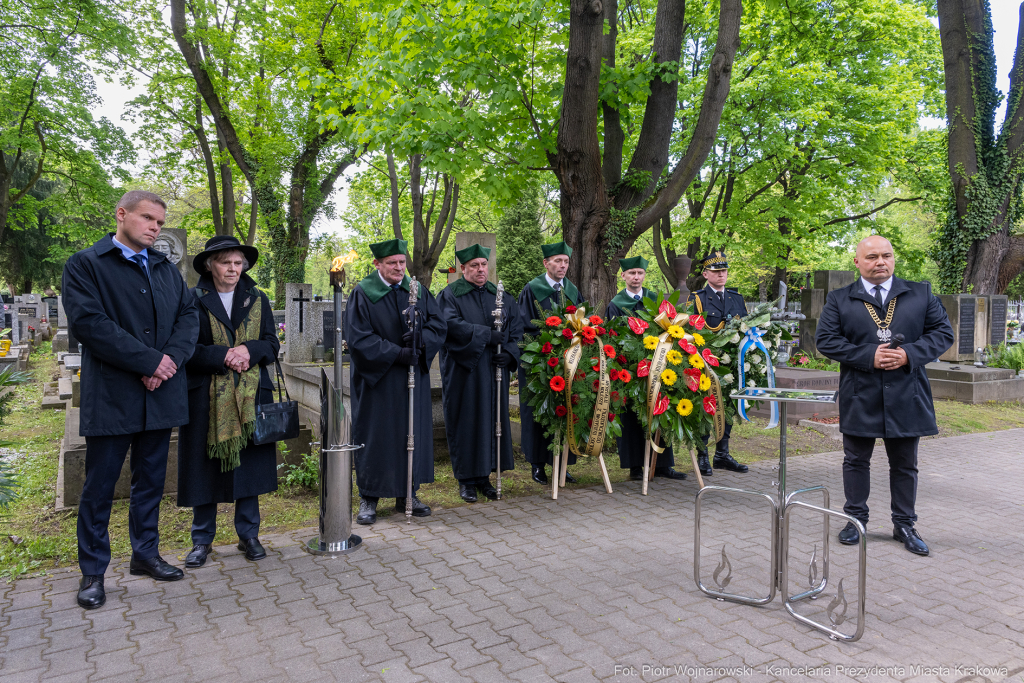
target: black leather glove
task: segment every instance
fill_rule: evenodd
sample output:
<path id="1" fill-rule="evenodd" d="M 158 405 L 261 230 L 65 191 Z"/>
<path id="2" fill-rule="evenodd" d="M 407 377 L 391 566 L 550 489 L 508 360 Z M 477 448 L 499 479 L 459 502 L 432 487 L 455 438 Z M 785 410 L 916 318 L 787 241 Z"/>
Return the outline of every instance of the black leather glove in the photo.
<path id="1" fill-rule="evenodd" d="M 413 335 L 412 331 L 406 331 L 402 336 L 402 342 L 404 347 L 412 349 L 413 339 Z"/>
<path id="2" fill-rule="evenodd" d="M 507 352 L 503 351 L 499 354 L 495 354 L 492 360 L 493 365 L 500 368 L 505 368 L 509 366 L 512 360 L 512 356 Z"/>
<path id="3" fill-rule="evenodd" d="M 415 365 L 418 361 L 418 353 L 411 348 L 405 347 L 401 348 L 397 357 L 395 363 L 410 366 Z"/>
<path id="4" fill-rule="evenodd" d="M 504 335 L 502 331 L 492 329 L 490 332 L 490 339 L 487 345 L 492 347 L 496 347 L 504 341 Z"/>

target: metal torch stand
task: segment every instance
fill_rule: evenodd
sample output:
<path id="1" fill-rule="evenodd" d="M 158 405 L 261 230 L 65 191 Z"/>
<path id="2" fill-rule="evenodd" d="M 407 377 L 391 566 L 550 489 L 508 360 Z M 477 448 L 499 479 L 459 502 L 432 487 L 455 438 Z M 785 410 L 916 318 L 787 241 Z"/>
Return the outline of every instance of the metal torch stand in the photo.
<path id="1" fill-rule="evenodd" d="M 784 398 L 752 393 L 773 391 L 754 388 L 730 397 L 734 399 L 777 401 L 780 405 L 780 440 L 778 489 L 776 494 L 721 486 L 705 486 L 696 494 L 694 554 L 694 577 L 697 587 L 706 594 L 718 599 L 753 605 L 764 605 L 773 602 L 777 590 L 782 592 L 785 608 L 798 621 L 828 634 L 832 639 L 852 642 L 860 639 L 864 629 L 866 594 L 866 539 L 864 527 L 858 520 L 842 512 L 830 509 L 829 491 L 822 485 L 786 492 L 787 403 L 792 402 L 835 402 L 835 392 L 801 392 L 817 394 L 817 398 Z M 771 508 L 771 561 L 767 580 L 768 586 L 767 595 L 749 596 L 724 592 L 729 580 L 720 578 L 723 568 L 730 566 L 723 545 L 722 560 L 712 577 L 719 588 L 708 587 L 701 579 L 701 515 L 703 498 L 717 495 L 736 496 L 761 500 Z M 794 606 L 798 601 L 817 598 L 825 590 L 829 580 L 830 564 L 829 559 L 830 521 L 833 517 L 853 523 L 860 532 L 858 563 L 857 627 L 853 635 L 842 632 L 837 628 L 847 620 L 848 603 L 840 580 L 835 597 L 826 609 L 831 625 L 819 623 L 796 612 Z M 814 582 L 817 571 L 817 557 L 812 555 L 808 574 L 810 589 L 795 595 L 790 595 L 788 569 L 791 514 L 796 509 L 807 509 L 822 515 L 823 527 L 820 581 Z M 823 497 L 823 506 L 811 505 L 796 498 L 820 491 Z M 829 401 L 827 393 L 833 394 Z"/>

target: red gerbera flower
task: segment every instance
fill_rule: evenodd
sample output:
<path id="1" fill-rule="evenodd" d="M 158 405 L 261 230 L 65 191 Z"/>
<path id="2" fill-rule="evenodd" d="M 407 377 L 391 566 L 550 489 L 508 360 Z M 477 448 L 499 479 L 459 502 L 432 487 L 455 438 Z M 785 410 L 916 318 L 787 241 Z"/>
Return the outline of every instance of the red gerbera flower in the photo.
<path id="1" fill-rule="evenodd" d="M 573 334 L 572 330 L 568 328 L 563 329 L 563 330 L 562 334 L 565 338 L 570 339 L 572 338 Z"/>
<path id="2" fill-rule="evenodd" d="M 596 326 L 602 324 L 603 320 L 599 315 L 593 315 L 588 318 L 591 324 Z"/>
<path id="3" fill-rule="evenodd" d="M 577 309 L 577 307 L 573 305 L 569 304 L 571 305 L 566 306 L 565 311 L 568 314 L 575 313 Z"/>
<path id="4" fill-rule="evenodd" d="M 603 346 L 603 350 L 605 354 L 609 358 L 616 358 L 616 350 L 612 345 L 608 344 Z"/>
<path id="5" fill-rule="evenodd" d="M 683 338 L 679 340 L 678 345 L 689 355 L 696 354 L 698 351 L 695 345 Z"/>
<path id="6" fill-rule="evenodd" d="M 650 360 L 642 360 L 638 363 L 637 370 L 637 377 L 648 377 L 651 364 Z"/>
<path id="7" fill-rule="evenodd" d="M 668 408 L 670 402 L 668 397 L 663 395 L 659 393 L 659 396 L 654 408 L 653 414 L 655 416 L 663 414 Z"/>
<path id="8" fill-rule="evenodd" d="M 659 313 L 663 313 L 667 312 L 669 318 L 672 319 L 676 318 L 677 312 L 675 308 L 668 300 L 664 300 L 661 304 L 659 308 Z"/>
<path id="9" fill-rule="evenodd" d="M 560 392 L 564 390 L 566 385 L 565 379 L 563 377 L 556 375 L 549 381 L 549 386 L 552 390 L 556 392 Z"/>
<path id="10" fill-rule="evenodd" d="M 710 365 L 715 366 L 719 366 L 719 359 L 712 353 L 710 349 L 706 348 L 702 351 L 701 355 L 706 362 Z"/>
<path id="11" fill-rule="evenodd" d="M 588 326 L 584 326 L 581 331 L 582 336 L 586 339 L 593 340 L 596 335 L 596 330 L 592 327 Z"/>
<path id="12" fill-rule="evenodd" d="M 543 345 L 542 349 L 542 353 L 546 354 L 551 353 L 553 349 L 553 345 L 549 342 L 548 342 Z"/>
<path id="13" fill-rule="evenodd" d="M 557 366 L 559 362 L 558 358 L 553 356 L 548 359 L 547 364 L 551 367 L 553 368 Z"/>
<path id="14" fill-rule="evenodd" d="M 564 405 L 558 405 L 555 409 L 555 414 L 560 417 L 566 416 L 568 411 Z"/>
<path id="15" fill-rule="evenodd" d="M 629 317 L 627 322 L 629 327 L 635 334 L 639 335 L 648 329 L 649 325 L 647 322 L 639 318 Z"/>
<path id="16" fill-rule="evenodd" d="M 631 373 L 627 370 L 623 370 L 619 372 L 619 380 L 624 383 L 627 383 L 631 381 L 632 377 Z"/>
<path id="17" fill-rule="evenodd" d="M 551 316 L 546 319 L 545 323 L 549 327 L 554 327 L 559 325 L 562 321 L 560 317 L 556 316 Z"/>
<path id="18" fill-rule="evenodd" d="M 714 396 L 708 396 L 703 399 L 703 405 L 705 412 L 714 417 L 717 409 L 717 404 L 716 400 Z"/>
<path id="19" fill-rule="evenodd" d="M 609 375 L 610 379 L 614 381 L 619 379 L 619 371 L 616 369 L 613 369 L 609 370 Z M 613 396 L 614 394 L 616 392 L 613 392 Z"/>
<path id="20" fill-rule="evenodd" d="M 703 316 L 696 314 L 689 316 L 689 321 L 692 327 L 698 330 L 702 330 L 705 326 L 705 321 Z"/>

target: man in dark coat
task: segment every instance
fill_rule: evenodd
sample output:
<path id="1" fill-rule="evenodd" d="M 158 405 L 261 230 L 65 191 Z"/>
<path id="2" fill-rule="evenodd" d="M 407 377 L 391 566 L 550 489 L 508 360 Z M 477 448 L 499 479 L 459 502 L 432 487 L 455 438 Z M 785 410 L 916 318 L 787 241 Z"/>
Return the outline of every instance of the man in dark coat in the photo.
<path id="1" fill-rule="evenodd" d="M 374 524 L 379 498 L 396 498 L 395 511 L 402 513 L 406 508 L 407 474 L 408 379 L 410 366 L 415 368 L 415 391 L 413 491 L 413 516 L 430 516 L 431 510 L 414 495 L 420 484 L 433 482 L 433 427 L 429 368 L 445 339 L 446 325 L 433 296 L 420 284 L 416 306 L 422 326 L 416 345 L 403 314 L 408 307 L 411 280 L 405 273 L 407 242 L 397 239 L 371 245 L 376 271 L 365 278 L 354 288 L 347 307 L 345 333 L 352 359 L 351 380 L 353 415 L 353 443 L 365 444 L 356 454 L 355 467 L 361 500 L 357 524 Z"/>
<path id="2" fill-rule="evenodd" d="M 75 254 L 66 262 L 62 278 L 62 292 L 71 332 L 83 346 L 80 433 L 86 440 L 86 470 L 78 517 L 78 554 L 83 576 L 77 600 L 87 610 L 105 604 L 103 576 L 111 558 L 108 527 L 113 495 L 127 451 L 131 448 L 132 485 L 129 512 L 129 533 L 133 550 L 129 573 L 149 575 L 158 580 L 178 580 L 184 574 L 159 556 L 158 516 L 164 485 L 171 429 L 188 421 L 184 365 L 193 353 L 199 325 L 191 294 L 175 266 L 152 247 L 165 220 L 166 204 L 156 194 L 131 190 L 120 199 L 115 212 L 117 229 L 90 247 Z"/>
<path id="3" fill-rule="evenodd" d="M 259 367 L 258 404 L 274 403 L 273 384 L 270 370 L 274 369 L 280 346 L 270 301 L 246 272 L 256 265 L 259 253 L 255 247 L 243 245 L 233 236 L 214 236 L 193 260 L 195 270 L 202 274 L 193 292 L 198 312 L 199 333 L 195 351 L 187 364 L 189 422 L 179 430 L 177 505 L 195 508 L 191 535 L 194 546 L 186 558 L 186 567 L 202 567 L 210 552 L 216 532 L 217 505 L 221 503 L 235 503 L 234 524 L 240 547 L 251 561 L 263 559 L 267 554 L 258 539 L 260 520 L 258 496 L 277 490 L 277 442 L 256 445 L 250 438 L 240 450 L 238 467 L 223 472 L 220 459 L 208 456 L 209 425 L 211 414 L 211 386 L 214 377 Z M 235 336 L 241 325 L 259 312 L 259 333 L 240 343 Z M 218 344 L 214 338 L 211 316 L 222 324 L 230 345 Z M 228 281 L 225 293 L 218 286 L 215 270 L 220 263 L 220 273 L 237 279 L 232 292 Z M 243 350 L 248 360 L 235 359 Z"/>
<path id="4" fill-rule="evenodd" d="M 690 302 L 694 300 L 697 312 L 703 314 L 709 329 L 714 332 L 720 331 L 727 321 L 734 317 L 745 317 L 747 313 L 743 297 L 734 289 L 725 287 L 728 276 L 728 261 L 723 251 L 716 250 L 703 260 L 703 276 L 707 282 L 705 287 L 691 294 Z M 732 424 L 727 421 L 722 439 L 718 441 L 713 463 L 715 468 L 744 473 L 748 471 L 748 466 L 737 462 L 729 452 L 729 442 Z M 705 435 L 703 439 L 703 448 L 697 448 L 699 470 L 703 476 L 711 476 L 713 472 L 706 447 L 709 436 Z"/>
<path id="5" fill-rule="evenodd" d="M 626 287 L 618 293 L 607 306 L 605 317 L 609 319 L 631 315 L 643 298 L 657 299 L 657 294 L 643 286 L 649 262 L 641 256 L 619 260 L 621 275 Z M 622 435 L 616 439 L 621 468 L 629 468 L 630 478 L 638 481 L 643 479 L 643 461 L 647 437 L 638 419 L 632 410 L 625 410 L 619 413 Z M 674 471 L 674 455 L 671 447 L 666 447 L 662 453 L 657 454 L 655 470 L 653 476 L 681 480 L 686 478 L 686 474 Z"/>
<path id="6" fill-rule="evenodd" d="M 928 555 L 929 549 L 916 530 L 917 453 L 920 437 L 938 433 L 929 381 L 924 366 L 940 356 L 955 340 L 942 302 L 931 293 L 930 282 L 914 283 L 894 277 L 894 253 L 887 239 L 876 235 L 860 241 L 854 261 L 862 277 L 852 284 L 829 293 L 816 330 L 816 346 L 824 356 L 840 362 L 839 412 L 844 444 L 843 478 L 846 500 L 844 511 L 867 526 L 871 458 L 877 437 L 884 441 L 890 469 L 891 515 L 894 526 L 893 537 L 915 554 Z M 841 544 L 858 544 L 860 531 L 850 522 L 839 534 Z M 891 343 L 902 333 L 903 343 L 894 350 Z"/>
<path id="7" fill-rule="evenodd" d="M 437 301 L 447 325 L 447 336 L 441 351 L 441 365 L 445 422 L 453 473 L 460 485 L 460 496 L 467 502 L 477 502 L 477 490 L 489 499 L 496 499 L 498 493 L 490 480 L 490 473 L 496 469 L 496 419 L 502 419 L 500 453 L 502 471 L 514 469 L 509 413 L 509 386 L 511 374 L 518 367 L 520 351 L 518 344 L 522 337 L 522 322 L 515 300 L 510 296 L 502 296 L 502 329 L 495 329 L 495 318 L 497 287 L 487 279 L 490 249 L 474 245 L 456 252 L 464 276 L 438 293 Z M 496 370 L 501 373 L 501 409 L 496 408 Z"/>
<path id="8" fill-rule="evenodd" d="M 543 261 L 545 272 L 527 283 L 518 298 L 518 305 L 523 321 L 524 335 L 537 335 L 540 330 L 531 322 L 541 315 L 538 310 L 538 304 L 542 310 L 551 310 L 562 301 L 578 306 L 583 304 L 583 298 L 574 284 L 565 277 L 568 270 L 572 249 L 564 242 L 542 245 Z M 545 466 L 554 463 L 551 448 L 551 438 L 544 435 L 544 428 L 534 421 L 532 411 L 525 394 L 528 383 L 528 369 L 519 366 L 520 408 L 522 448 L 527 461 L 531 463 L 533 480 L 542 484 L 548 484 Z M 576 463 L 576 456 L 569 450 L 568 465 Z M 576 479 L 566 472 L 566 482 L 575 483 Z"/>

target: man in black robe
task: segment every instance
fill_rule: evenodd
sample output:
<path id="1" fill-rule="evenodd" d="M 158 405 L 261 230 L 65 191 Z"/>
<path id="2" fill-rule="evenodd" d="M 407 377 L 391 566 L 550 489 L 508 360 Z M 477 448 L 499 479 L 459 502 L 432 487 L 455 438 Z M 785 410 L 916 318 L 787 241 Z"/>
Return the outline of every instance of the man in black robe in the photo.
<path id="1" fill-rule="evenodd" d="M 356 454 L 355 467 L 361 500 L 357 524 L 374 524 L 379 498 L 396 498 L 395 512 L 404 512 L 406 506 L 407 472 L 408 379 L 410 366 L 415 368 L 415 393 L 413 491 L 413 516 L 430 516 L 431 510 L 414 495 L 420 484 L 433 482 L 433 430 L 429 366 L 445 339 L 446 325 L 435 300 L 423 286 L 419 285 L 417 307 L 422 328 L 415 345 L 404 314 L 409 304 L 410 279 L 405 273 L 407 243 L 401 239 L 371 244 L 376 271 L 365 278 L 354 288 L 347 307 L 345 333 L 351 356 L 351 385 L 354 443 L 365 444 Z"/>
<path id="2" fill-rule="evenodd" d="M 657 299 L 657 293 L 643 287 L 648 261 L 639 255 L 633 258 L 619 259 L 621 275 L 626 287 L 617 294 L 607 306 L 605 317 L 609 319 L 619 317 L 630 316 L 643 298 Z M 622 435 L 616 439 L 621 468 L 630 470 L 630 479 L 639 481 L 643 479 L 643 469 L 646 435 L 641 424 L 632 410 L 624 410 L 619 413 Z M 664 452 L 657 454 L 656 464 L 653 476 L 681 480 L 686 478 L 686 474 L 674 471 L 674 455 L 671 447 L 666 447 Z"/>
<path id="3" fill-rule="evenodd" d="M 574 284 L 565 277 L 568 270 L 572 249 L 564 242 L 542 245 L 543 263 L 546 271 L 526 284 L 518 299 L 519 310 L 522 316 L 524 335 L 537 335 L 540 330 L 531 322 L 541 315 L 537 308 L 538 304 L 542 310 L 550 310 L 564 300 L 565 304 L 583 305 L 583 298 Z M 545 436 L 543 427 L 534 421 L 531 407 L 527 399 L 528 370 L 519 365 L 520 406 L 522 446 L 527 461 L 531 463 L 533 480 L 542 484 L 548 484 L 545 466 L 553 463 L 550 437 Z M 569 450 L 568 465 L 576 463 L 576 456 Z M 567 473 L 565 482 L 574 483 L 576 479 Z"/>
<path id="4" fill-rule="evenodd" d="M 697 313 L 703 313 L 709 329 L 714 332 L 721 330 L 725 323 L 733 317 L 745 317 L 747 313 L 743 297 L 734 289 L 726 287 L 728 272 L 728 261 L 723 251 L 717 249 L 703 260 L 703 275 L 707 283 L 705 287 L 691 294 L 690 300 L 695 302 Z M 748 471 L 748 466 L 735 460 L 729 452 L 729 442 L 732 424 L 726 421 L 724 436 L 717 442 L 713 463 L 715 468 L 744 473 Z M 705 435 L 703 442 L 704 448 L 697 447 L 698 467 L 703 476 L 711 476 L 713 471 L 706 446 L 709 436 Z"/>
<path id="5" fill-rule="evenodd" d="M 494 325 L 497 287 L 487 279 L 490 249 L 475 245 L 456 252 L 464 276 L 440 292 L 436 300 L 447 325 L 447 336 L 441 351 L 441 365 L 445 422 L 453 474 L 459 482 L 460 496 L 467 502 L 477 502 L 477 490 L 491 500 L 498 498 L 489 474 L 496 469 L 496 421 L 499 416 L 502 421 L 500 450 L 502 471 L 514 469 L 509 413 L 509 393 L 510 373 L 518 368 L 520 351 L 518 344 L 522 337 L 522 322 L 515 300 L 510 296 L 502 297 L 503 323 L 500 331 Z M 501 409 L 496 408 L 496 369 L 501 372 Z"/>

